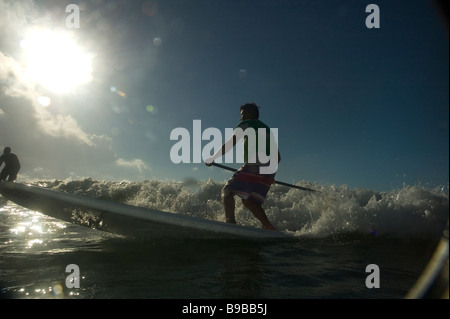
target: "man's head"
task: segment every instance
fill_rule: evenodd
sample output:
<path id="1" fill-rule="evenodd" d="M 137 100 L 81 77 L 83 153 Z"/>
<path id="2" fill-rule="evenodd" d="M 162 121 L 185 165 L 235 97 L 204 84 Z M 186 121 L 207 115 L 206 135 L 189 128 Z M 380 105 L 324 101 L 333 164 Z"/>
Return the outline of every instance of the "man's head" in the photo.
<path id="1" fill-rule="evenodd" d="M 241 116 L 241 120 L 256 119 L 260 118 L 259 117 L 259 106 L 258 106 L 254 103 L 248 103 L 246 104 L 241 106 L 240 108 Z"/>
<path id="2" fill-rule="evenodd" d="M 11 148 L 9 147 L 5 147 L 4 150 L 4 154 L 7 155 L 11 153 Z"/>

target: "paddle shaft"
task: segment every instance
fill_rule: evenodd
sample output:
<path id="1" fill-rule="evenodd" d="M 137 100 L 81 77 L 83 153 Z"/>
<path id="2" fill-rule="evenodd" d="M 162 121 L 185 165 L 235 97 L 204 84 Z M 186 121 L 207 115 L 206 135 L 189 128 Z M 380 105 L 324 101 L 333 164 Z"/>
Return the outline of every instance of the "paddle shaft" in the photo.
<path id="1" fill-rule="evenodd" d="M 290 184 L 283 182 L 282 182 L 275 180 L 274 182 L 277 184 L 285 186 L 302 190 L 312 192 L 316 192 L 318 191 L 309 188 L 297 186 L 297 185 Z M 234 172 L 238 171 L 237 170 L 233 168 L 213 162 L 211 165 L 214 166 L 227 170 Z"/>

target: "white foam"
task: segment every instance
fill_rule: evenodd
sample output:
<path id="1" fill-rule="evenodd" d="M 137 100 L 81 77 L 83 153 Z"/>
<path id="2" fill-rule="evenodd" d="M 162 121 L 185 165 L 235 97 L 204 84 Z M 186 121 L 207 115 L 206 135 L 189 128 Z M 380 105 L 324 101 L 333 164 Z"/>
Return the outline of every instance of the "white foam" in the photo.
<path id="1" fill-rule="evenodd" d="M 381 192 L 365 189 L 350 189 L 345 186 L 338 187 L 304 183 L 297 183 L 299 185 L 320 190 L 320 195 L 278 185 L 272 187 L 264 205 L 267 215 L 277 229 L 286 231 L 301 237 L 325 237 L 346 234 L 371 234 L 375 236 L 387 235 L 401 237 L 440 237 L 448 218 L 449 203 L 448 188 L 429 189 L 417 186 L 406 186 L 401 189 L 388 192 Z M 220 194 L 223 184 L 212 180 L 202 181 L 189 180 L 184 183 L 159 181 L 125 182 L 110 182 L 93 180 L 88 178 L 77 180 L 33 182 L 34 185 L 41 185 L 49 188 L 106 199 L 133 205 L 220 221 L 224 221 L 223 208 L 220 199 Z M 238 198 L 236 198 L 236 218 L 239 224 L 260 227 L 260 223 L 244 207 Z"/>

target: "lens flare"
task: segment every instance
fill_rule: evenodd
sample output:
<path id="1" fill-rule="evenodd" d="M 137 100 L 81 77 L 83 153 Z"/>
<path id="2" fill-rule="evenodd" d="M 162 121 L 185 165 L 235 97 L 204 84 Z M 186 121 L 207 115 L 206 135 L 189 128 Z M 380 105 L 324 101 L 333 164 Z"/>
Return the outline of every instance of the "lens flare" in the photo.
<path id="1" fill-rule="evenodd" d="M 146 108 L 147 112 L 154 114 L 157 114 L 158 110 L 157 107 L 156 107 L 152 105 L 147 105 Z"/>

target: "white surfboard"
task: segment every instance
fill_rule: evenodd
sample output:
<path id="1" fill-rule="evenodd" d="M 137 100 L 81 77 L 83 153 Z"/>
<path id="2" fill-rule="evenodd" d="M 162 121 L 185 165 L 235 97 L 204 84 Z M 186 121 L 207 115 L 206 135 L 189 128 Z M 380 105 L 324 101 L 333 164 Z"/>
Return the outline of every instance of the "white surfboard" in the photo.
<path id="1" fill-rule="evenodd" d="M 100 230 L 137 238 L 208 238 L 213 239 L 218 238 L 237 238 L 260 239 L 289 238 L 293 237 L 286 233 L 230 224 L 221 222 L 139 207 L 79 195 L 11 182 L 0 182 L 0 193 L 8 199 L 28 209 L 35 210 L 52 217 L 66 221 L 79 224 Z"/>

